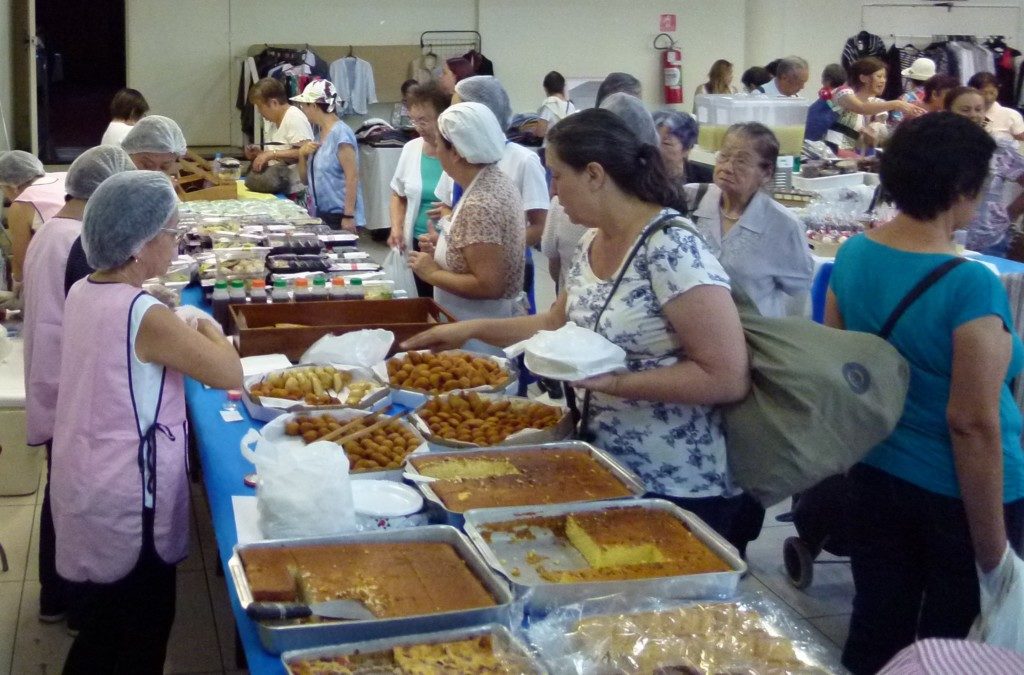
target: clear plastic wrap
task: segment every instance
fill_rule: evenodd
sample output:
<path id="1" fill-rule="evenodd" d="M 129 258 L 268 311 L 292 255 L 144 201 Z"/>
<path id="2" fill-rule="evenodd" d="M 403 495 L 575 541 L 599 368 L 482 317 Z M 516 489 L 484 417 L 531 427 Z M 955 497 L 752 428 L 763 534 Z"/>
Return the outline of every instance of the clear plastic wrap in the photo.
<path id="1" fill-rule="evenodd" d="M 732 600 L 688 602 L 620 595 L 609 596 L 559 608 L 528 627 L 527 634 L 532 645 L 538 649 L 551 672 L 593 675 L 667 673 L 694 675 L 729 673 L 749 675 L 821 675 L 846 672 L 837 661 L 834 653 L 827 648 L 806 628 L 796 624 L 779 604 L 758 593 L 749 593 Z"/>

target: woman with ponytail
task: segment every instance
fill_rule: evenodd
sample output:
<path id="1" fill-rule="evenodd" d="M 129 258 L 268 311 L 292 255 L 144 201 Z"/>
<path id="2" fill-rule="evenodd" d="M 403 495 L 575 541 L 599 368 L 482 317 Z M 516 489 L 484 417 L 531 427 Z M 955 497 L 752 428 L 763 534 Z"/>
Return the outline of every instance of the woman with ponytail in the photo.
<path id="1" fill-rule="evenodd" d="M 728 276 L 687 220 L 666 205 L 679 199 L 656 146 L 639 140 L 618 115 L 602 109 L 588 109 L 566 118 L 549 131 L 547 157 L 554 188 L 570 220 L 587 227 L 570 265 L 565 286 L 549 312 L 514 319 L 465 321 L 437 326 L 403 343 L 405 349 L 457 347 L 471 338 L 505 347 L 543 330 L 556 330 L 569 321 L 593 330 L 622 347 L 627 355 L 627 371 L 571 383 L 583 398 L 580 434 L 615 456 L 641 476 L 650 495 L 666 498 L 697 514 L 720 533 L 729 533 L 740 504 L 727 467 L 722 421 L 718 406 L 742 399 L 749 386 L 747 353 L 737 311 L 730 295 Z"/>

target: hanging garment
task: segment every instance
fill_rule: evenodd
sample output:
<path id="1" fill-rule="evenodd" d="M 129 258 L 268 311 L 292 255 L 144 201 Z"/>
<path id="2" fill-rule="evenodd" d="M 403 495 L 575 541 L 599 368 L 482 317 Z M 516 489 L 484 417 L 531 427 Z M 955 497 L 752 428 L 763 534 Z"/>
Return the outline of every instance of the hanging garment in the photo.
<path id="1" fill-rule="evenodd" d="M 844 46 L 841 57 L 841 64 L 848 69 L 852 63 L 861 58 L 869 57 L 884 58 L 887 49 L 882 38 L 866 31 L 862 31 L 855 36 L 848 38 Z"/>
<path id="2" fill-rule="evenodd" d="M 368 105 L 378 101 L 375 89 L 374 77 L 371 64 L 354 56 L 347 56 L 333 62 L 330 67 L 330 78 L 344 103 L 338 112 L 339 116 L 350 114 L 366 114 L 368 110 Z"/>
<path id="3" fill-rule="evenodd" d="M 440 59 L 432 52 L 427 52 L 412 60 L 409 65 L 409 77 L 421 84 L 427 83 L 435 80 L 440 76 L 441 72 Z"/>
<path id="4" fill-rule="evenodd" d="M 998 101 L 1001 105 L 1012 107 L 1016 104 L 1015 73 L 1016 73 L 1015 58 L 1021 55 L 1021 52 L 1006 45 L 1002 38 L 995 38 L 985 42 L 985 46 L 993 51 L 995 59 L 995 72 L 1000 88 Z"/>

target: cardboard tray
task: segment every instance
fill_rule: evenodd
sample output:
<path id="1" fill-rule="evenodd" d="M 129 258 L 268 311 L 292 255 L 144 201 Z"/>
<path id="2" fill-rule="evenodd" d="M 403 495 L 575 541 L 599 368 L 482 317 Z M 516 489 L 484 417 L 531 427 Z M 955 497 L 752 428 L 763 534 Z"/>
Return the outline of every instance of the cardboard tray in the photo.
<path id="1" fill-rule="evenodd" d="M 592 598 L 621 593 L 668 598 L 729 598 L 735 595 L 740 579 L 747 568 L 746 564 L 730 544 L 694 514 L 664 500 L 654 499 L 640 499 L 626 503 L 619 501 L 469 510 L 465 513 L 464 530 L 490 566 L 509 581 L 517 598 L 525 598 L 527 614 L 542 614 L 556 607 Z M 730 567 L 730 571 L 643 579 L 572 583 L 552 583 L 544 580 L 527 560 L 529 554 L 545 556 L 545 563 L 561 569 L 577 569 L 587 565 L 582 556 L 568 541 L 557 538 L 550 531 L 540 528 L 530 531 L 536 537 L 529 540 L 508 535 L 491 534 L 489 542 L 484 534 L 487 525 L 538 517 L 564 516 L 573 513 L 640 507 L 667 512 L 683 522 L 694 535 Z"/>
<path id="2" fill-rule="evenodd" d="M 357 330 L 377 328 L 389 330 L 395 334 L 394 350 L 400 342 L 437 324 L 457 321 L 455 317 L 431 299 L 418 298 L 394 300 L 313 301 L 297 303 L 281 303 L 234 305 L 230 306 L 236 345 L 241 356 L 275 353 L 284 353 L 293 361 L 297 361 L 309 346 L 325 335 L 332 334 L 338 335 Z M 300 327 L 275 328 L 281 323 L 294 324 Z"/>
<path id="3" fill-rule="evenodd" d="M 358 543 L 443 542 L 452 545 L 494 599 L 497 605 L 490 607 L 417 616 L 359 621 L 324 621 L 320 623 L 260 622 L 256 626 L 264 649 L 273 654 L 327 645 L 347 644 L 371 640 L 493 623 L 510 625 L 513 618 L 512 595 L 506 584 L 495 575 L 466 537 L 454 528 L 440 524 L 405 529 L 365 532 L 326 538 L 280 540 L 235 546 L 235 551 L 227 565 L 243 609 L 253 601 L 252 595 L 239 554 L 242 549 L 299 546 L 322 544 Z"/>
<path id="4" fill-rule="evenodd" d="M 561 409 L 563 413 L 557 424 L 546 429 L 524 429 L 509 436 L 501 442 L 492 446 L 481 446 L 474 443 L 442 438 L 432 433 L 426 422 L 416 413 L 410 414 L 410 420 L 420 431 L 432 446 L 441 450 L 458 449 L 493 449 L 518 446 L 546 444 L 568 439 L 574 431 L 574 425 L 570 409 L 559 406 L 550 406 Z M 534 404 L 538 402 L 523 397 L 508 396 L 501 394 L 479 392 L 480 398 L 500 400 L 510 399 L 514 405 Z M 443 399 L 451 395 L 450 393 L 435 398 Z"/>
<path id="5" fill-rule="evenodd" d="M 512 654 L 520 665 L 539 675 L 543 675 L 548 672 L 539 659 L 527 645 L 506 627 L 498 624 L 491 624 L 482 626 L 427 633 L 354 643 L 349 645 L 325 647 L 285 652 L 280 659 L 289 675 L 294 675 L 296 671 L 291 670 L 290 663 L 305 659 L 328 658 L 333 657 L 389 651 L 394 647 L 441 643 L 465 640 L 487 635 L 492 636 L 492 641 L 501 651 Z"/>
<path id="6" fill-rule="evenodd" d="M 304 413 L 289 413 L 274 420 L 258 431 L 270 442 L 297 448 L 304 447 L 305 443 L 301 437 L 289 436 L 284 432 L 285 425 L 295 417 L 300 414 L 318 415 L 327 414 L 335 418 L 340 422 L 348 422 L 367 415 L 366 411 L 350 409 L 336 409 L 328 410 L 321 409 L 310 412 Z M 398 482 L 402 481 L 403 468 L 391 470 L 371 471 L 354 471 L 350 469 L 350 476 L 353 480 L 362 479 L 390 480 Z M 395 420 L 412 433 L 422 443 L 409 455 L 428 452 L 429 446 L 416 427 L 403 418 Z"/>
<path id="7" fill-rule="evenodd" d="M 354 377 L 374 382 L 381 387 L 372 391 L 357 404 L 349 406 L 343 402 L 336 405 L 326 406 L 312 406 L 300 401 L 291 401 L 273 398 L 264 401 L 264 397 L 252 397 L 248 390 L 272 373 L 285 372 L 292 369 L 276 369 L 270 372 L 245 377 L 242 395 L 243 404 L 252 419 L 268 422 L 282 415 L 291 413 L 315 415 L 338 410 L 355 409 L 367 411 L 378 411 L 391 405 L 391 393 L 387 383 L 383 382 L 371 369 L 335 364 L 302 364 L 293 368 L 298 369 L 316 366 L 328 365 L 340 370 L 352 372 Z"/>
<path id="8" fill-rule="evenodd" d="M 430 452 L 431 457 L 457 456 L 464 457 L 493 452 L 512 453 L 542 449 L 556 450 L 561 449 L 582 449 L 588 451 L 596 462 L 606 469 L 629 489 L 634 500 L 646 493 L 646 489 L 639 477 L 608 454 L 583 441 L 565 441 L 556 443 L 507 447 L 481 448 L 470 450 L 439 452 Z M 429 482 L 415 482 L 416 486 L 424 496 L 425 500 L 444 514 L 444 522 L 457 527 L 462 527 L 465 521 L 465 512 L 454 511 L 447 508 L 431 487 Z M 414 475 L 419 475 L 417 468 L 407 458 L 405 472 Z M 509 508 L 520 510 L 532 508 L 528 504 Z"/>

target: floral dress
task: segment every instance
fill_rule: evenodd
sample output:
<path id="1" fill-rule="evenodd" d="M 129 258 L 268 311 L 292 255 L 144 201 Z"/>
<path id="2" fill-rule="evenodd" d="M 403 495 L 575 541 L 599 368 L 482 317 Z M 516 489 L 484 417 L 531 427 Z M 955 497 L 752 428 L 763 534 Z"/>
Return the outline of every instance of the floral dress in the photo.
<path id="1" fill-rule="evenodd" d="M 966 245 L 968 249 L 984 253 L 1005 257 L 1009 242 L 1009 232 L 1012 224 L 1004 198 L 1006 184 L 1010 182 L 1018 182 L 1024 174 L 1024 157 L 1017 150 L 1015 140 L 1002 138 L 996 140 L 996 148 L 990 163 L 990 180 L 984 197 L 973 220 L 969 226 Z"/>
<path id="2" fill-rule="evenodd" d="M 648 491 L 689 499 L 737 494 L 728 474 L 723 424 L 720 412 L 712 406 L 690 405 L 624 399 L 593 391 L 591 398 L 588 429 L 595 434 L 595 446 L 607 451 L 639 475 Z M 729 277 L 701 239 L 682 227 L 669 227 L 654 233 L 630 263 L 610 303 L 602 315 L 596 331 L 626 350 L 629 371 L 638 372 L 671 365 L 685 358 L 677 336 L 661 308 L 690 289 L 704 284 L 729 288 Z M 607 300 L 619 270 L 605 280 L 597 278 L 589 263 L 589 251 L 597 230 L 588 230 L 576 251 L 567 280 L 567 319 L 582 326 L 594 329 L 594 320 Z"/>

